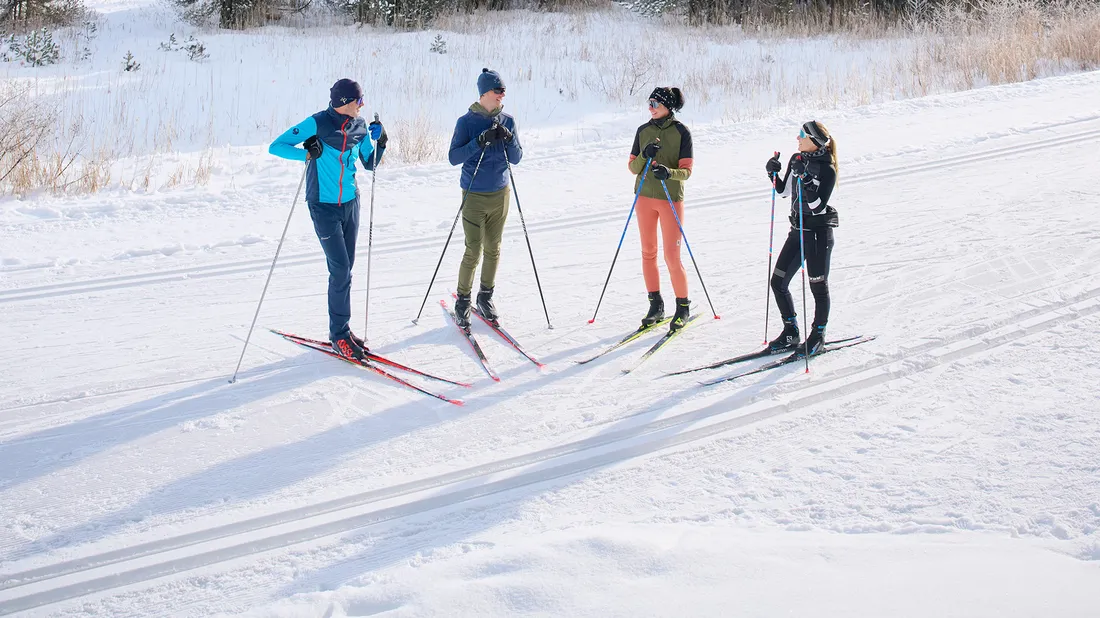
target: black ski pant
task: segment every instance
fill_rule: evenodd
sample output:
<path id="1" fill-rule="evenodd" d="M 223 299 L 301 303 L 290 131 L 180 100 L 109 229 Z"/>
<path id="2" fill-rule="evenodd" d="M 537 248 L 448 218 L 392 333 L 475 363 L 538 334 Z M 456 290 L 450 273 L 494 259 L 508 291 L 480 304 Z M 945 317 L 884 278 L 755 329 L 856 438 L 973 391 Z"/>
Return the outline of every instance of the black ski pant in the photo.
<path id="1" fill-rule="evenodd" d="M 804 246 L 809 285 L 815 301 L 814 325 L 823 326 L 827 324 L 830 310 L 830 299 L 828 287 L 828 276 L 830 268 L 831 254 L 834 242 L 833 230 L 830 226 L 802 231 L 801 235 Z M 779 311 L 784 319 L 790 319 L 796 315 L 793 299 L 789 289 L 790 284 L 801 265 L 800 231 L 793 226 L 778 256 L 771 278 L 771 285 Z"/>
<path id="2" fill-rule="evenodd" d="M 359 202 L 356 198 L 341 204 L 312 202 L 308 204 L 315 231 L 325 254 L 329 274 L 328 293 L 329 333 L 331 340 L 347 335 L 350 331 L 349 325 L 351 314 L 351 284 L 359 222 Z"/>

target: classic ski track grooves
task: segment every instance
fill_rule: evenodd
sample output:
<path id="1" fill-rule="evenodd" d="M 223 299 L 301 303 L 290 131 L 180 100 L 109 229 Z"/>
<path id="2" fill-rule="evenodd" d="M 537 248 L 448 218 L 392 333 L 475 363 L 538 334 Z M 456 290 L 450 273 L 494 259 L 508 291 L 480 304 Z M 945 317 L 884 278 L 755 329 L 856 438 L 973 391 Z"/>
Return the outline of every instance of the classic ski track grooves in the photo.
<path id="1" fill-rule="evenodd" d="M 1100 286 L 1070 298 L 1016 314 L 1002 323 L 971 329 L 954 337 L 903 351 L 898 357 L 880 358 L 781 395 L 785 401 L 739 416 L 736 411 L 755 402 L 736 403 L 722 400 L 675 415 L 471 468 L 203 530 L 2 576 L 0 583 L 0 615 L 27 610 L 326 537 L 553 480 L 738 429 L 931 369 L 1100 311 Z M 64 581 L 50 589 L 50 581 L 63 578 L 80 579 L 71 583 Z M 628 417 L 607 422 L 622 424 Z M 493 478 L 508 472 L 515 472 L 505 478 Z M 437 490 L 453 485 L 450 491 Z M 17 595 L 25 587 L 28 594 Z"/>
<path id="2" fill-rule="evenodd" d="M 0 304 L 32 300 L 175 281 L 192 278 L 211 278 L 264 270 L 270 266 L 270 259 L 252 259 L 161 271 L 90 279 L 79 281 L 11 289 L 0 291 Z M 1054 147 L 1100 136 L 1100 129 L 1090 129 L 1074 133 L 1027 141 L 1023 143 L 945 157 L 914 164 L 896 166 L 845 179 L 846 184 L 860 184 L 903 173 L 910 174 L 937 170 L 951 165 L 973 163 L 1015 154 L 1028 154 L 1037 149 Z M 617 208 L 593 213 L 534 223 L 527 227 L 533 232 L 545 232 L 574 227 L 580 224 L 588 224 L 621 219 L 621 209 Z M 693 209 L 713 208 L 770 195 L 767 190 L 751 189 L 694 198 L 690 204 Z M 404 240 L 375 243 L 375 250 L 384 255 L 417 250 L 438 245 L 445 238 L 440 235 L 415 241 Z M 284 267 L 307 265 L 323 259 L 320 250 L 283 256 L 279 264 Z M 996 138 L 1001 139 L 1053 128 L 1095 122 L 1097 118 L 1085 118 L 1060 123 L 1056 123 Z M 511 237 L 522 233 L 514 229 L 506 231 L 506 236 Z"/>

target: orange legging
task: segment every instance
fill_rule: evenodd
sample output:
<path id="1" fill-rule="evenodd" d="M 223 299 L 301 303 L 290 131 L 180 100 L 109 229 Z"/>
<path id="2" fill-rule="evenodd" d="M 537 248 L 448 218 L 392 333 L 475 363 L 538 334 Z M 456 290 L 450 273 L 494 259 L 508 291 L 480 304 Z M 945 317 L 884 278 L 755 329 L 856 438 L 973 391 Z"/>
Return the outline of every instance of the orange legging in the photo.
<path id="1" fill-rule="evenodd" d="M 657 262 L 658 241 L 657 236 L 657 227 L 660 222 L 665 263 L 669 271 L 675 296 L 679 298 L 686 298 L 688 294 L 687 274 L 680 258 L 681 232 L 667 200 L 639 196 L 636 207 L 637 219 L 641 240 L 643 276 L 648 292 L 656 292 L 660 290 L 660 277 Z M 683 202 L 675 202 L 676 213 L 682 224 L 684 220 Z"/>

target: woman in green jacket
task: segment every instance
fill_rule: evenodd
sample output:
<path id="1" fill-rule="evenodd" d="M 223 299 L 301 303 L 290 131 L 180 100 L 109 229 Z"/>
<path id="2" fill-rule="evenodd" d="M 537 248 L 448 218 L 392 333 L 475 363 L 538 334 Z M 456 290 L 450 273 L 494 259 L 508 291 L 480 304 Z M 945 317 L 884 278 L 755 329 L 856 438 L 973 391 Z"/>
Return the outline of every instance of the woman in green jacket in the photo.
<path id="1" fill-rule="evenodd" d="M 677 87 L 657 87 L 649 97 L 650 121 L 638 128 L 629 158 L 629 170 L 636 175 L 635 192 L 645 176 L 645 182 L 637 199 L 636 210 L 641 239 L 643 275 L 650 302 L 649 311 L 642 321 L 642 326 L 650 326 L 664 320 L 664 305 L 660 290 L 660 278 L 657 262 L 657 228 L 660 224 L 665 263 L 668 269 L 676 299 L 676 311 L 670 323 L 670 332 L 683 328 L 689 315 L 687 274 L 680 257 L 681 232 L 678 223 L 684 221 L 684 182 L 690 177 L 693 163 L 693 149 L 691 132 L 673 116 L 684 104 L 683 93 Z M 667 197 L 661 180 L 668 189 Z M 646 171 L 647 160 L 651 164 Z"/>

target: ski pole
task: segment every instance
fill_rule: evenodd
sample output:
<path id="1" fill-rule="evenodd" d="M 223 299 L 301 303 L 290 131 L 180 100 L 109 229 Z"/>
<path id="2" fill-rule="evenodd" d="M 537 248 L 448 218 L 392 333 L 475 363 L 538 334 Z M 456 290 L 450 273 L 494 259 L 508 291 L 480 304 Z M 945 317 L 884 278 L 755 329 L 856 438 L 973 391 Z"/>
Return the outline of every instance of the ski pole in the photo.
<path id="1" fill-rule="evenodd" d="M 364 326 L 363 337 L 364 341 L 368 340 L 369 310 L 371 267 L 373 232 L 374 200 L 375 193 L 376 173 L 378 161 L 377 154 L 377 141 L 375 141 L 374 148 L 372 152 L 372 174 L 369 216 L 368 237 L 367 271 L 366 276 L 366 293 Z M 374 113 L 374 121 L 379 123 L 379 113 Z"/>
<path id="2" fill-rule="evenodd" d="M 448 246 L 467 198 L 471 189 L 467 189 L 464 193 L 460 205 L 453 222 L 442 252 L 417 315 L 412 324 L 417 324 L 421 315 L 443 260 Z M 472 186 L 484 157 L 486 148 L 482 146 L 481 153 L 470 181 L 470 186 Z"/>
<path id="3" fill-rule="evenodd" d="M 803 203 L 802 180 L 799 176 L 798 181 L 799 232 L 802 273 L 802 298 L 804 321 L 808 321 L 809 317 L 807 311 L 806 275 L 807 265 L 805 259 L 804 237 L 805 231 L 803 224 Z M 804 343 L 805 373 L 809 373 L 808 354 L 808 341 L 809 335 L 808 333 Z"/>
<path id="4" fill-rule="evenodd" d="M 665 194 L 686 246 L 698 276 L 702 287 L 715 319 L 721 319 L 715 310 L 705 286 L 701 272 L 694 257 L 693 253 L 680 220 L 666 184 L 665 179 L 660 181 Z"/>
<path id="5" fill-rule="evenodd" d="M 288 217 L 278 244 L 260 299 L 246 338 L 239 360 L 229 383 L 235 383 L 246 351 L 269 285 L 277 260 L 285 239 L 293 214 L 296 204 L 306 177 L 309 162 L 307 157 L 307 162 L 303 169 L 302 176 L 295 194 Z"/>
<path id="6" fill-rule="evenodd" d="M 652 158 L 647 158 L 643 174 L 630 209 L 627 220 L 625 225 L 606 279 L 602 290 L 593 316 L 588 322 L 590 324 L 594 323 L 605 293 L 622 245 L 640 194 L 648 173 Z"/>
<path id="7" fill-rule="evenodd" d="M 521 207 L 520 201 L 507 151 L 507 146 L 505 143 L 504 150 L 505 158 L 509 173 L 509 178 L 515 196 L 517 209 L 520 215 L 521 223 L 532 264 L 537 287 L 539 292 L 548 326 L 548 329 L 553 329 L 548 312 L 536 267 L 533 252 Z"/>
<path id="8" fill-rule="evenodd" d="M 765 301 L 766 307 L 764 344 L 768 344 L 768 329 L 770 313 L 770 294 L 771 290 L 770 281 L 772 270 L 773 260 L 774 229 L 776 194 L 775 178 L 774 175 L 772 179 L 771 213 L 769 237 L 768 268 L 766 278 L 766 290 Z M 778 157 L 779 153 L 775 151 L 775 156 Z"/>

